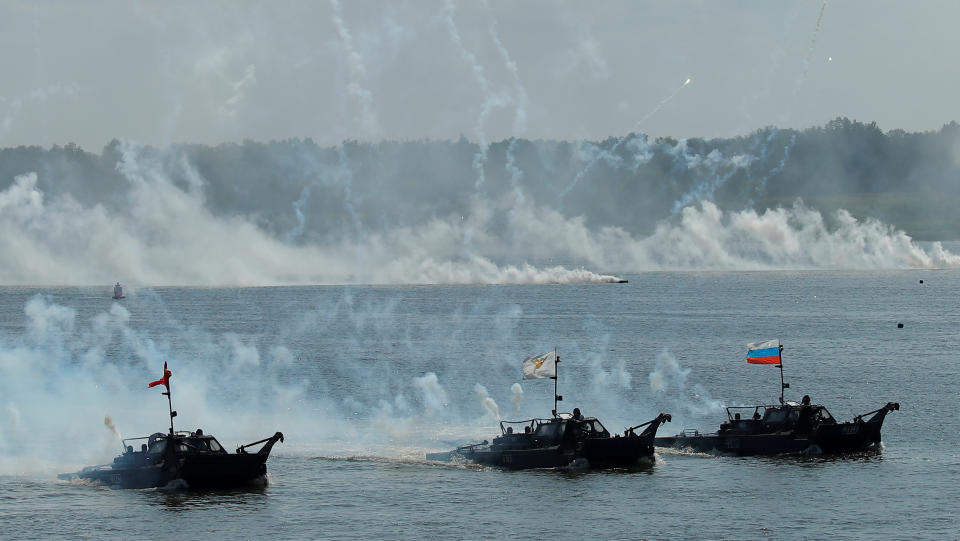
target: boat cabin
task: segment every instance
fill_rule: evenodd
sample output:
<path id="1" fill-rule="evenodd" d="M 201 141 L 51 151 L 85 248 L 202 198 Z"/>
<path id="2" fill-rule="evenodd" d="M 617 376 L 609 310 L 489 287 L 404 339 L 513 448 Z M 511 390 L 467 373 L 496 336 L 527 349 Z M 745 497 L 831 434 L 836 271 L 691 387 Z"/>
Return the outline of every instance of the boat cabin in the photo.
<path id="1" fill-rule="evenodd" d="M 782 405 L 736 406 L 725 407 L 729 419 L 720 426 L 720 432 L 754 433 L 807 428 L 824 424 L 836 424 L 836 420 L 823 405 L 799 404 L 795 402 L 788 401 Z"/>
<path id="2" fill-rule="evenodd" d="M 164 454 L 170 441 L 175 441 L 176 447 L 175 452 L 186 454 L 224 454 L 228 453 L 216 439 L 211 435 L 204 434 L 199 428 L 196 432 L 177 432 L 172 436 L 162 433 L 155 433 L 147 437 L 131 438 L 123 440 L 125 451 L 116 461 L 125 461 L 145 459 L 150 460 L 156 460 Z M 134 446 L 127 443 L 145 439 L 147 443 L 142 443 L 138 451 L 134 450 Z"/>
<path id="3" fill-rule="evenodd" d="M 610 433 L 596 417 L 583 417 L 575 420 L 571 414 L 561 414 L 557 417 L 551 418 L 537 418 L 520 421 L 501 421 L 500 425 L 502 434 L 494 439 L 494 444 L 498 446 L 519 447 L 527 447 L 532 443 L 536 445 L 545 445 L 558 444 L 566 438 L 584 439 L 597 438 L 610 438 Z"/>

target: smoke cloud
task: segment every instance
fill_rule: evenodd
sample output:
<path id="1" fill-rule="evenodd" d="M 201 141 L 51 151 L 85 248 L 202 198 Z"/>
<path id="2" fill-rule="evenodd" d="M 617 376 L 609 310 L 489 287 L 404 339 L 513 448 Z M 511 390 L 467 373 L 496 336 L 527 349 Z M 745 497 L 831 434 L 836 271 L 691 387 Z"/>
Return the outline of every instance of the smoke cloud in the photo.
<path id="1" fill-rule="evenodd" d="M 634 135 L 598 143 L 568 144 L 514 140 L 490 145 L 478 166 L 479 146 L 468 142 L 359 145 L 347 142 L 327 150 L 305 141 L 209 148 L 190 146 L 155 149 L 130 142 L 115 142 L 99 158 L 72 147 L 37 153 L 10 149 L 4 168 L 29 156 L 34 170 L 14 175 L 0 191 L 0 251 L 18 256 L 0 260 L 0 283 L 88 285 L 121 282 L 132 285 L 433 284 L 545 284 L 617 282 L 617 274 L 661 270 L 706 270 L 953 268 L 959 257 L 935 242 L 924 248 L 904 231 L 882 221 L 839 208 L 827 212 L 796 197 L 769 207 L 743 208 L 743 198 L 767 199 L 791 177 L 814 137 L 772 129 L 741 141 L 726 143 L 656 140 Z M 923 175 L 935 179 L 955 165 L 955 130 L 946 130 L 934 140 L 945 155 L 923 162 L 936 170 Z M 876 137 L 874 128 L 839 122 L 831 130 L 864 130 L 864 137 Z M 485 187 L 478 189 L 477 167 L 484 169 Z"/>

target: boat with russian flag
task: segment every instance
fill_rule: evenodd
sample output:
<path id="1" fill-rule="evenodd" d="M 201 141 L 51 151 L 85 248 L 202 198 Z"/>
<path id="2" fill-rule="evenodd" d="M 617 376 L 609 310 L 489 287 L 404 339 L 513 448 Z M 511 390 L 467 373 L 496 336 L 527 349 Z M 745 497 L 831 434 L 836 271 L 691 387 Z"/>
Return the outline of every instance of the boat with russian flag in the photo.
<path id="1" fill-rule="evenodd" d="M 782 345 L 778 339 L 747 344 L 747 363 L 774 365 L 780 368 L 781 392 L 779 404 L 744 406 L 724 406 L 728 418 L 720 426 L 718 432 L 702 433 L 698 430 L 686 429 L 675 435 L 654 438 L 654 446 L 687 449 L 699 452 L 733 454 L 737 455 L 820 454 L 847 453 L 878 448 L 881 441 L 881 428 L 888 412 L 899 410 L 899 403 L 889 402 L 880 408 L 854 417 L 852 421 L 838 422 L 823 405 L 813 404 L 806 394 L 799 403 L 784 399 L 784 390 L 791 387 L 783 380 Z"/>

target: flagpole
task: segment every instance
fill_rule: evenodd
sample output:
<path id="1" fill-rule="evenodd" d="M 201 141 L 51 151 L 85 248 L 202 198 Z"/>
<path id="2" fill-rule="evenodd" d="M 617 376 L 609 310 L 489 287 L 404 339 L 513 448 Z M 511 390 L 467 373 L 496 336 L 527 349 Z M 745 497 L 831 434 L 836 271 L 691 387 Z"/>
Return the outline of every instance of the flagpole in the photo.
<path id="1" fill-rule="evenodd" d="M 558 417 L 557 410 L 558 410 L 557 405 L 558 401 L 563 399 L 558 393 L 558 383 L 559 367 L 560 359 L 557 353 L 556 347 L 554 351 L 555 361 L 555 374 L 553 378 L 555 382 L 554 403 L 554 408 L 552 412 L 554 417 Z"/>
<path id="2" fill-rule="evenodd" d="M 177 415 L 172 409 L 172 404 L 171 393 L 168 379 L 167 386 L 167 391 L 162 393 L 168 397 L 168 404 L 170 419 L 170 435 L 174 435 L 174 431 L 173 418 Z"/>
<path id="3" fill-rule="evenodd" d="M 789 388 L 789 384 L 784 382 L 783 368 L 782 355 L 783 347 L 781 343 L 779 346 L 780 362 L 778 366 L 780 370 L 781 380 L 781 391 L 780 402 L 782 406 L 784 403 L 784 389 Z"/>

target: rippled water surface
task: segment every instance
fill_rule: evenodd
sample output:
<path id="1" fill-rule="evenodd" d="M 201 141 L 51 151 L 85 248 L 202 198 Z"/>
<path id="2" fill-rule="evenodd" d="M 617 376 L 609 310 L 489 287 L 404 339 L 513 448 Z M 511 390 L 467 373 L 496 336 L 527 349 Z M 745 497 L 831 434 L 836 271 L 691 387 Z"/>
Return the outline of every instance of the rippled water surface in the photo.
<path id="1" fill-rule="evenodd" d="M 797 538 L 956 538 L 960 454 L 956 447 L 959 420 L 950 413 L 958 378 L 960 272 L 655 273 L 629 276 L 628 285 L 319 287 L 230 289 L 133 288 L 118 307 L 109 289 L 0 288 L 0 365 L 3 369 L 0 498 L 4 538 L 183 538 L 339 538 L 716 538 L 720 539 Z M 426 462 L 423 454 L 494 434 L 497 414 L 506 420 L 549 414 L 553 382 L 520 380 L 520 359 L 556 347 L 561 355 L 561 410 L 579 407 L 617 432 L 666 410 L 675 416 L 661 434 L 688 428 L 715 429 L 724 415 L 719 406 L 776 401 L 780 373 L 773 367 L 746 365 L 745 343 L 775 337 L 783 342 L 788 399 L 809 394 L 842 421 L 896 400 L 902 408 L 886 417 L 883 450 L 849 457 L 744 458 L 660 452 L 654 465 L 627 471 L 510 471 Z M 144 384 L 158 376 L 164 359 L 171 363 L 175 403 L 183 429 L 201 425 L 228 447 L 282 430 L 287 435 L 269 460 L 270 484 L 264 489 L 208 493 L 119 490 L 56 480 L 56 473 L 111 459 L 119 445 L 102 421 L 108 414 L 126 436 L 163 430 L 167 403 Z"/>

